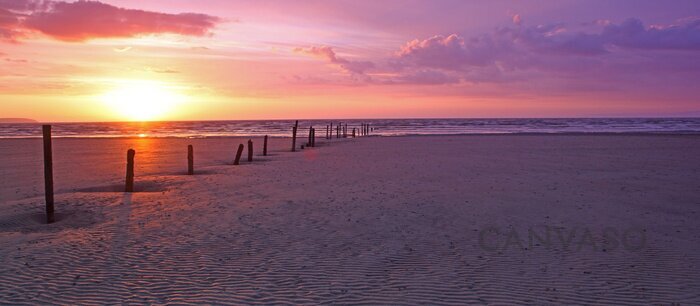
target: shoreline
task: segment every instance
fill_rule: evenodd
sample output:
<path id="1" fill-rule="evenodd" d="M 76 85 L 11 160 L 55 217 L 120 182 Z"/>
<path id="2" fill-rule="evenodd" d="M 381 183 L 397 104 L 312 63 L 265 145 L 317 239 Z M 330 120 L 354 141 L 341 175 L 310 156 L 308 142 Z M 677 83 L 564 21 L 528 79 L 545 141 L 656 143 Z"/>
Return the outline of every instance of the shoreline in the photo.
<path id="1" fill-rule="evenodd" d="M 355 138 L 366 137 L 427 137 L 440 136 L 438 137 L 453 136 L 457 137 L 464 136 L 700 136 L 700 131 L 696 131 L 680 132 L 676 131 L 666 132 L 572 132 L 554 132 L 550 133 L 544 132 L 500 133 L 502 132 L 485 133 L 433 134 L 412 134 L 390 135 L 381 135 L 379 130 L 372 133 L 376 133 L 365 136 L 359 136 Z M 221 139 L 244 138 L 254 138 L 266 136 L 261 134 L 254 135 L 207 136 L 143 136 L 70 136 L 52 135 L 52 139 Z M 0 137 L 0 141 L 5 140 L 13 140 L 17 139 L 21 140 L 42 139 L 41 135 L 36 136 Z M 291 136 L 269 135 L 268 138 L 280 138 L 291 139 Z M 354 137 L 349 136 L 344 139 L 350 139 Z M 303 132 L 298 135 L 305 135 Z"/>
<path id="2" fill-rule="evenodd" d="M 323 120 L 299 120 L 301 127 L 315 126 L 317 131 L 322 137 L 325 128 L 331 125 L 334 129 L 340 124 L 348 128 L 349 135 L 354 127 L 358 132 L 363 126 L 375 129 L 369 134 L 376 136 L 459 135 L 539 135 L 614 134 L 700 134 L 700 118 L 655 118 L 651 119 L 627 118 L 606 119 L 581 118 L 577 119 L 557 118 L 555 119 L 425 119 L 345 120 L 338 122 Z M 198 121 L 176 122 L 171 121 L 140 123 L 66 123 L 53 125 L 53 135 L 58 138 L 128 138 L 135 137 L 180 138 L 215 138 L 259 136 L 289 137 L 295 121 L 261 121 Z M 40 136 L 40 127 L 36 125 L 1 125 L 0 138 L 34 138 Z"/>
<path id="3" fill-rule="evenodd" d="M 659 117 L 645 116 L 603 116 L 601 117 L 450 117 L 446 118 L 434 117 L 421 117 L 379 118 L 346 118 L 338 119 L 322 118 L 318 119 L 306 118 L 256 119 L 223 119 L 201 120 L 164 120 L 142 121 L 38 121 L 34 122 L 0 123 L 1 124 L 77 124 L 126 123 L 131 124 L 166 123 L 170 122 L 179 123 L 209 122 L 240 122 L 259 121 L 263 122 L 268 121 L 320 121 L 336 122 L 355 121 L 390 120 L 546 120 L 559 119 L 566 120 L 589 119 L 658 119 L 662 120 L 685 119 L 700 119 L 700 116 L 663 116 Z"/>

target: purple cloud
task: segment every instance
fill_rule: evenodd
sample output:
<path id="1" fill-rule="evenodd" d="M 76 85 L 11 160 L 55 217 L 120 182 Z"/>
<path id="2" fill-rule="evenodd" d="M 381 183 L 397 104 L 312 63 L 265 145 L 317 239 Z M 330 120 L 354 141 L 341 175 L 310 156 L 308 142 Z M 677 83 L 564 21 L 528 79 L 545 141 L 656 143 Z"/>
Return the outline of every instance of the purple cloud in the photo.
<path id="1" fill-rule="evenodd" d="M 409 85 L 433 85 L 456 84 L 460 83 L 460 78 L 453 73 L 430 69 L 423 69 L 425 70 L 410 71 L 406 71 L 387 77 L 372 79 L 373 84 L 379 84 L 392 85 L 396 84 Z"/>
<path id="2" fill-rule="evenodd" d="M 663 27 L 657 26 L 645 27 L 641 21 L 637 19 L 631 18 L 618 25 L 610 24 L 605 27 L 600 37 L 607 43 L 623 48 L 629 48 L 655 50 L 700 50 L 700 18 L 692 18 L 681 24 L 677 24 Z"/>
<path id="3" fill-rule="evenodd" d="M 680 25 L 645 27 L 638 19 L 629 19 L 618 25 L 607 22 L 597 23 L 598 33 L 593 33 L 573 30 L 562 24 L 530 26 L 522 25 L 522 19 L 518 18 L 519 26 L 499 28 L 491 33 L 467 39 L 455 34 L 411 41 L 402 46 L 396 55 L 394 66 L 406 73 L 427 68 L 457 74 L 463 80 L 469 82 L 508 82 L 541 77 L 554 78 L 575 76 L 580 77 L 591 77 L 593 81 L 607 79 L 636 70 L 635 66 L 644 64 L 659 71 L 670 71 L 664 67 L 676 67 L 679 56 L 684 60 L 697 63 L 700 57 L 697 53 L 692 53 L 672 56 L 657 53 L 700 50 L 700 20 L 694 19 Z M 639 52 L 657 52 L 639 56 Z M 689 64 L 694 67 L 699 65 Z"/>

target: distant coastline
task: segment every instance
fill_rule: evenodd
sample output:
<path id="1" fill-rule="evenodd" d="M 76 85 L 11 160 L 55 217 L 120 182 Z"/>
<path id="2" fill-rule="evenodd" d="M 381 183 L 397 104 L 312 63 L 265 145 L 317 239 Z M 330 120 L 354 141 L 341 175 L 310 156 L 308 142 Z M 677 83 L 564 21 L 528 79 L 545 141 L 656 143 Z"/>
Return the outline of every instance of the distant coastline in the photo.
<path id="1" fill-rule="evenodd" d="M 32 119 L 24 118 L 0 118 L 0 123 L 40 123 L 37 121 Z"/>

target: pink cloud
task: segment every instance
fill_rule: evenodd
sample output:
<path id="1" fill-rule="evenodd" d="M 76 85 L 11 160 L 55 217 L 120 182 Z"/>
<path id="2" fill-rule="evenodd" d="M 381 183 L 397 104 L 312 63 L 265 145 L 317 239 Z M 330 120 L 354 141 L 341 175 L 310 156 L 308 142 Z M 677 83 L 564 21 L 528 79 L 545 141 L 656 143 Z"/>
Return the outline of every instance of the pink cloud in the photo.
<path id="1" fill-rule="evenodd" d="M 21 31 L 17 30 L 20 26 L 20 21 L 18 17 L 12 12 L 3 8 L 4 7 L 0 6 L 0 40 L 15 42 L 17 38 L 23 35 Z"/>
<path id="2" fill-rule="evenodd" d="M 459 68 L 468 61 L 468 51 L 463 38 L 455 34 L 446 37 L 439 35 L 423 40 L 413 40 L 403 45 L 398 53 L 399 58 L 406 59 L 412 63 L 421 66 L 454 70 Z"/>
<path id="3" fill-rule="evenodd" d="M 194 36 L 201 36 L 209 34 L 212 28 L 222 21 L 218 18 L 210 15 L 191 13 L 172 14 L 121 8 L 96 1 L 88 1 L 82 0 L 75 2 L 51 1 L 11 0 L 0 0 L 0 36 L 6 40 L 16 40 L 24 37 L 26 33 L 38 32 L 59 40 L 75 42 L 99 38 L 118 38 L 167 33 Z"/>
<path id="4" fill-rule="evenodd" d="M 521 25 L 522 23 L 522 19 L 521 15 L 517 14 L 514 14 L 512 18 L 512 22 L 516 25 Z"/>
<path id="5" fill-rule="evenodd" d="M 314 46 L 307 48 L 295 48 L 294 51 L 298 53 L 310 55 L 324 60 L 337 66 L 347 72 L 355 74 L 364 74 L 364 72 L 375 67 L 374 63 L 367 61 L 352 61 L 338 57 L 332 47 L 326 46 Z"/>

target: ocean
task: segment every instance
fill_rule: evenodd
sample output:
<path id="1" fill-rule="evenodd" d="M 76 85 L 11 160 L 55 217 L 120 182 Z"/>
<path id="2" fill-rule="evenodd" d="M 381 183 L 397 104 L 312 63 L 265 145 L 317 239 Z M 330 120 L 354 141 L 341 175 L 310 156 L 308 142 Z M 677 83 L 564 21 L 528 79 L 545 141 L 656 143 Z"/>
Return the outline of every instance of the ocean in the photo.
<path id="1" fill-rule="evenodd" d="M 700 118 L 577 118 L 535 119 L 522 119 L 354 119 L 344 120 L 335 119 L 319 120 L 300 120 L 300 134 L 304 134 L 310 125 L 316 127 L 318 135 L 324 135 L 326 126 L 332 123 L 335 127 L 338 123 L 348 124 L 350 134 L 353 127 L 357 128 L 363 123 L 368 123 L 374 130 L 372 135 L 387 136 L 414 135 L 498 134 L 518 134 L 541 133 L 547 134 L 570 133 L 625 133 L 700 134 Z M 53 136 L 86 138 L 103 137 L 172 137 L 195 138 L 239 136 L 290 136 L 294 120 L 234 120 L 230 121 L 183 121 L 161 122 L 115 122 L 93 123 L 53 123 Z M 19 124 L 0 124 L 0 138 L 30 138 L 41 137 L 41 126 L 37 123 L 21 123 Z"/>

